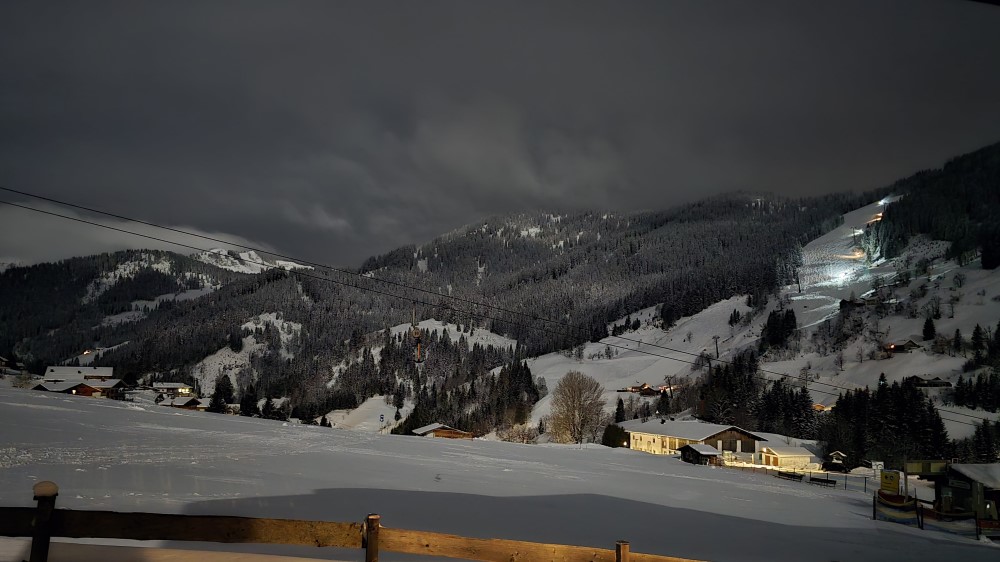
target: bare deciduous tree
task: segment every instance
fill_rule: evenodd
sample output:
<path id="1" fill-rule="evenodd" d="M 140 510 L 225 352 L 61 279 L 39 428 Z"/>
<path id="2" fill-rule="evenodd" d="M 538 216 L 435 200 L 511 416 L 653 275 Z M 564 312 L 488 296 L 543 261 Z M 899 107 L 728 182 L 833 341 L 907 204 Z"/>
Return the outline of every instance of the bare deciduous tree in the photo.
<path id="1" fill-rule="evenodd" d="M 577 371 L 570 371 L 561 380 L 552 393 L 552 407 L 550 432 L 554 441 L 561 442 L 583 443 L 585 438 L 593 438 L 600 430 L 604 415 L 605 400 L 601 399 L 604 389 L 595 379 Z"/>

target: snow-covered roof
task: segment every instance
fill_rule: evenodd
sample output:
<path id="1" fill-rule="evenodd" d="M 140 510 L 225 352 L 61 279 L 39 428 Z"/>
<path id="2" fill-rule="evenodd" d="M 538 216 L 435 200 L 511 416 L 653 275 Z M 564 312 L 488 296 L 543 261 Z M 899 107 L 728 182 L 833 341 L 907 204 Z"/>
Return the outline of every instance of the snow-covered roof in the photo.
<path id="1" fill-rule="evenodd" d="M 85 376 L 113 377 L 114 367 L 67 366 L 49 366 L 45 372 L 44 379 L 51 379 L 74 380 L 83 381 Z"/>
<path id="2" fill-rule="evenodd" d="M 646 433 L 674 437 L 684 439 L 700 441 L 726 430 L 732 429 L 746 433 L 766 442 L 765 438 L 736 426 L 701 422 L 697 421 L 681 421 L 661 420 L 652 418 L 645 422 L 640 419 L 621 422 L 618 425 L 628 432 Z"/>
<path id="3" fill-rule="evenodd" d="M 781 457 L 792 457 L 803 456 L 812 457 L 813 453 L 803 447 L 781 446 L 769 446 L 764 447 L 765 452 Z"/>
<path id="4" fill-rule="evenodd" d="M 161 382 L 159 383 L 154 383 L 150 386 L 155 389 L 171 389 L 192 388 L 192 386 L 184 383 L 170 382 Z"/>
<path id="5" fill-rule="evenodd" d="M 112 388 L 122 383 L 121 379 L 108 379 L 106 380 L 87 380 L 85 384 L 92 387 L 96 389 L 103 389 Z"/>
<path id="6" fill-rule="evenodd" d="M 456 431 L 463 431 L 440 423 L 433 423 L 426 426 L 412 430 L 415 435 L 424 435 L 432 431 L 440 429 L 446 429 Z"/>
<path id="7" fill-rule="evenodd" d="M 690 444 L 680 448 L 680 449 L 689 448 L 704 456 L 718 456 L 722 454 L 719 451 L 713 447 L 709 445 L 701 444 Z"/>
<path id="8" fill-rule="evenodd" d="M 179 397 L 174 399 L 165 400 L 161 405 L 174 406 L 187 406 L 192 405 L 197 406 L 201 404 L 201 400 L 197 398 L 193 397 Z"/>
<path id="9" fill-rule="evenodd" d="M 39 390 L 39 389 L 51 392 L 63 392 L 84 385 L 84 383 L 77 381 L 69 381 L 67 382 L 43 382 L 36 385 L 32 390 Z"/>
<path id="10" fill-rule="evenodd" d="M 950 467 L 961 474 L 989 488 L 1000 489 L 1000 463 L 992 463 L 990 464 L 951 464 Z"/>

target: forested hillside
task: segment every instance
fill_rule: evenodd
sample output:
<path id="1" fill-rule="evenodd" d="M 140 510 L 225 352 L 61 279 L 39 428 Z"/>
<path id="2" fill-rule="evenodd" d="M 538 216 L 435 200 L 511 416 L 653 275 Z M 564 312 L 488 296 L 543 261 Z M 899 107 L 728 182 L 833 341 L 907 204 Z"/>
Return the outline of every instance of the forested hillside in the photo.
<path id="1" fill-rule="evenodd" d="M 94 359 L 94 364 L 115 366 L 124 377 L 195 381 L 193 368 L 220 349 L 241 350 L 246 342 L 253 346 L 233 379 L 239 396 L 251 383 L 259 396 L 290 396 L 292 407 L 303 416 L 328 406 L 356 404 L 376 394 L 403 395 L 420 403 L 415 420 L 429 412 L 486 429 L 502 420 L 519 420 L 538 392 L 518 370 L 517 359 L 572 347 L 607 335 L 607 323 L 639 309 L 661 303 L 666 323 L 734 295 L 751 294 L 760 303 L 781 284 L 793 282 L 802 243 L 835 226 L 841 213 L 877 196 L 870 193 L 795 200 L 745 194 L 718 197 L 667 211 L 630 213 L 526 214 L 489 218 L 419 246 L 406 247 L 369 259 L 357 270 L 274 270 L 255 275 L 236 273 L 168 252 L 130 251 L 7 270 L 0 275 L 2 294 L 19 296 L 0 303 L 0 346 L 35 369 L 69 360 L 89 348 L 118 346 Z M 424 339 L 428 360 L 421 378 L 412 367 L 412 341 L 382 336 L 385 328 L 408 322 L 413 314 L 419 319 L 432 318 L 470 330 L 487 330 L 516 339 L 519 349 L 463 348 L 428 329 Z M 274 324 L 247 327 L 246 322 L 265 314 L 276 314 L 296 332 L 282 335 Z M 456 384 L 477 381 L 483 396 L 471 396 L 467 386 L 455 395 Z M 158 295 L 202 291 L 185 299 L 154 300 Z M 507 364 L 509 374 L 484 379 L 491 369 Z M 442 391 L 453 403 L 445 408 L 439 404 Z"/>
<path id="2" fill-rule="evenodd" d="M 951 242 L 947 257 L 965 263 L 981 250 L 983 268 L 992 269 L 1000 265 L 1000 142 L 951 160 L 941 168 L 924 171 L 897 182 L 891 188 L 893 194 L 901 198 L 887 205 L 881 219 L 870 224 L 863 237 L 863 247 L 871 260 L 898 256 L 911 237 L 917 234 L 927 234 L 933 239 Z"/>

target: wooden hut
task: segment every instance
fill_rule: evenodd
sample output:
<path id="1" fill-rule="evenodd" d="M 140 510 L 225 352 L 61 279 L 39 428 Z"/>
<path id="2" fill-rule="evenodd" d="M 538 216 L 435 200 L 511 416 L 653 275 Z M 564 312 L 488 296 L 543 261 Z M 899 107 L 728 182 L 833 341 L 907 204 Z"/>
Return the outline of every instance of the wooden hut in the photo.
<path id="1" fill-rule="evenodd" d="M 419 436 L 426 437 L 446 438 L 455 439 L 473 439 L 472 433 L 461 430 L 439 423 L 433 423 L 413 430 L 414 434 Z"/>
<path id="2" fill-rule="evenodd" d="M 701 465 L 722 465 L 721 461 L 722 453 L 710 445 L 698 444 L 689 444 L 680 448 L 681 459 L 685 462 Z"/>

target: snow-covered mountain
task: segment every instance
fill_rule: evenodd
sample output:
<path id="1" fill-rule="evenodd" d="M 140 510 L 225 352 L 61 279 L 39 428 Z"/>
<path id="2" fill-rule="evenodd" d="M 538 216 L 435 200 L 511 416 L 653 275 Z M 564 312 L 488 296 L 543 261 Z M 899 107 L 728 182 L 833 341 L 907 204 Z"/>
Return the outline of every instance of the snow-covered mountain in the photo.
<path id="1" fill-rule="evenodd" d="M 314 267 L 284 260 L 270 260 L 263 257 L 253 250 L 239 252 L 222 249 L 213 249 L 190 255 L 192 258 L 217 267 L 240 273 L 255 274 L 276 269 L 292 270 L 297 269 L 312 269 Z"/>

